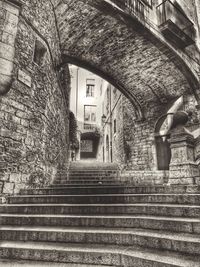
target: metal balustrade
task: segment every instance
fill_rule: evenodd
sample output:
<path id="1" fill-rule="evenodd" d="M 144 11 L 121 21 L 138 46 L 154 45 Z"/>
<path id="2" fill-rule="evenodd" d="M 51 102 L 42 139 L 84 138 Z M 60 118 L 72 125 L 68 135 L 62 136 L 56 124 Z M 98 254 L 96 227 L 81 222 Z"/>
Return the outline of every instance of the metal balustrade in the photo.
<path id="1" fill-rule="evenodd" d="M 143 24 L 150 24 L 151 26 L 151 22 L 149 21 L 148 14 L 149 8 L 152 8 L 152 0 L 111 0 L 111 1 L 126 13 L 133 15 Z"/>
<path id="2" fill-rule="evenodd" d="M 97 129 L 97 125 L 96 124 L 92 124 L 84 123 L 84 130 L 91 130 L 95 131 Z"/>

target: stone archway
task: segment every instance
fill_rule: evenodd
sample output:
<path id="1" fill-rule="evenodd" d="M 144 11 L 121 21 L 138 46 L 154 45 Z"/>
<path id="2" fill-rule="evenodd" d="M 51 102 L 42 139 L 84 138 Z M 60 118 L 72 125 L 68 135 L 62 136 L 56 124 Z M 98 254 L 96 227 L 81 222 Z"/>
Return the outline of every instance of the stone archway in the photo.
<path id="1" fill-rule="evenodd" d="M 75 1 L 60 1 L 55 7 L 58 28 L 60 33 L 61 47 L 63 58 L 63 62 L 76 64 L 80 66 L 85 67 L 104 77 L 120 90 L 133 102 L 137 109 L 140 118 L 146 117 L 150 105 L 162 106 L 183 94 L 192 91 L 198 99 L 198 83 L 196 74 L 190 70 L 187 64 L 177 53 L 161 40 L 134 18 L 126 15 L 104 1 L 87 1 L 81 0 Z"/>
<path id="2" fill-rule="evenodd" d="M 138 21 L 136 17 L 126 14 L 105 1 L 101 1 L 79 0 L 75 2 L 68 0 L 65 1 L 59 0 L 55 6 L 55 12 L 57 19 L 57 24 L 61 42 L 62 62 L 58 68 L 70 63 L 87 69 L 102 77 L 111 83 L 125 95 L 131 102 L 136 110 L 135 127 L 136 127 L 135 136 L 136 143 L 132 152 L 138 157 L 140 162 L 145 162 L 143 166 L 137 168 L 151 169 L 155 167 L 155 163 L 153 159 L 152 145 L 152 141 L 154 133 L 154 123 L 161 115 L 166 113 L 177 98 L 184 94 L 194 94 L 198 102 L 199 99 L 199 88 L 198 77 L 194 69 L 189 66 L 187 60 L 184 60 L 180 53 L 153 31 L 150 27 Z M 134 168 L 138 166 L 135 160 Z M 143 139 L 139 141 L 142 135 Z"/>

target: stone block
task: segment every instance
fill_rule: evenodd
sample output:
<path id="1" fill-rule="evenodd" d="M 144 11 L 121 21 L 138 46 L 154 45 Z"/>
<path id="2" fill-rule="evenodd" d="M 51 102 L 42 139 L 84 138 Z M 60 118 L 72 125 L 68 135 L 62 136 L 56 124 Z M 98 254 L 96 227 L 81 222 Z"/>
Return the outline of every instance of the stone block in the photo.
<path id="1" fill-rule="evenodd" d="M 11 35 L 15 38 L 16 33 L 17 33 L 18 17 L 14 15 L 11 13 L 7 12 L 6 16 L 3 30 Z"/>
<path id="2" fill-rule="evenodd" d="M 10 175 L 7 173 L 1 173 L 0 176 L 0 181 L 9 181 Z M 3 164 L 5 168 L 5 163 L 3 163 Z"/>
<path id="3" fill-rule="evenodd" d="M 21 173 L 12 173 L 11 175 L 10 173 L 10 177 L 9 181 L 16 184 L 21 183 Z"/>
<path id="4" fill-rule="evenodd" d="M 9 60 L 2 58 L 0 58 L 0 67 L 1 65 L 0 70 L 0 74 L 3 74 L 9 76 L 11 75 L 13 68 L 13 62 Z"/>
<path id="5" fill-rule="evenodd" d="M 15 51 L 14 47 L 11 46 L 7 44 L 0 42 L 0 58 L 1 58 L 12 61 L 14 57 L 14 53 Z"/>
<path id="6" fill-rule="evenodd" d="M 15 184 L 13 183 L 9 183 L 5 182 L 3 188 L 3 194 L 13 194 L 14 190 L 14 188 Z"/>
<path id="7" fill-rule="evenodd" d="M 19 16 L 20 9 L 20 5 L 15 5 L 12 1 L 9 0 L 5 1 L 4 1 L 2 6 L 4 6 L 2 7 L 10 13 L 16 16 Z M 17 4 L 17 1 L 16 2 Z"/>

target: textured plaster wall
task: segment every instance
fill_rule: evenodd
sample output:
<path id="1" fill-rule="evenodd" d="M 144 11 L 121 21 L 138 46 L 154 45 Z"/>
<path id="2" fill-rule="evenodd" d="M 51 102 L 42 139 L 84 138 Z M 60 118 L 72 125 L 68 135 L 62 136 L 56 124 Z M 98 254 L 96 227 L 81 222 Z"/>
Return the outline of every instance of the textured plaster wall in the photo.
<path id="1" fill-rule="evenodd" d="M 67 166 L 68 144 L 68 111 L 69 75 L 67 67 L 58 73 L 55 66 L 60 63 L 60 55 L 59 38 L 57 32 L 54 15 L 50 1 L 38 0 L 22 1 L 21 13 L 19 16 L 19 22 L 17 28 L 17 34 L 15 42 L 14 65 L 12 83 L 9 91 L 6 95 L 0 96 L 0 184 L 0 193 L 7 194 L 16 192 L 23 187 L 34 187 L 48 184 Z M 36 39 L 40 41 L 46 50 L 42 65 L 37 65 L 33 60 Z M 0 5 L 0 11 L 3 12 L 5 8 Z"/>

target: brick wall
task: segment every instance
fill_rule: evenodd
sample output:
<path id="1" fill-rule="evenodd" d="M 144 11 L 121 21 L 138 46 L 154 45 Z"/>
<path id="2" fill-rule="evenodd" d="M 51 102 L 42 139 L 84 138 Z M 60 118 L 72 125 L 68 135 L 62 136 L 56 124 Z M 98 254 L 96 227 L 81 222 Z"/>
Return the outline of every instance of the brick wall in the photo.
<path id="1" fill-rule="evenodd" d="M 68 109 L 69 77 L 68 68 L 66 67 L 59 73 L 55 70 L 60 61 L 60 55 L 59 38 L 57 32 L 54 15 L 50 1 L 45 0 L 29 1 L 23 1 L 21 12 L 17 29 L 17 33 L 15 44 L 13 79 L 10 90 L 6 95 L 0 96 L 0 189 L 3 194 L 9 194 L 18 191 L 21 187 L 39 186 L 50 183 L 67 165 L 68 149 Z M 46 52 L 41 64 L 34 62 L 34 57 L 35 45 L 36 39 Z M 4 10 L 4 6 L 0 5 L 0 12 Z"/>

